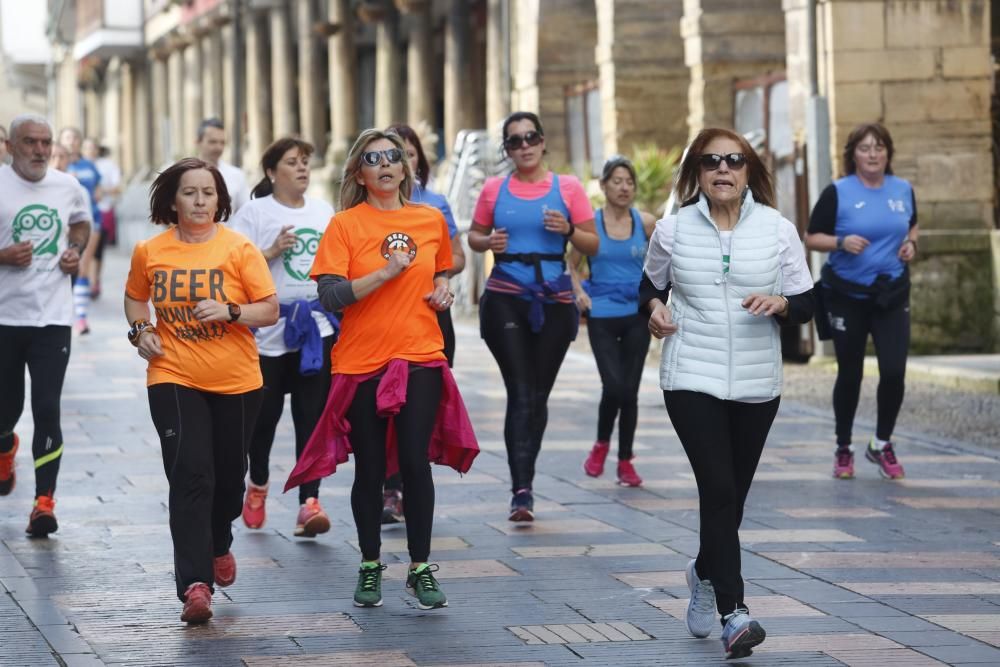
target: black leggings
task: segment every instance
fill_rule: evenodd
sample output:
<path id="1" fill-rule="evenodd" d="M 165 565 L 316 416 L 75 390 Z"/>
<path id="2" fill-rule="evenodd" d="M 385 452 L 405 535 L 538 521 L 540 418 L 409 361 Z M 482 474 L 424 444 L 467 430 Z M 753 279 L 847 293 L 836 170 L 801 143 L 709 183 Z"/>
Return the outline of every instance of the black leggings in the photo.
<path id="1" fill-rule="evenodd" d="M 246 452 L 261 399 L 261 390 L 232 395 L 214 394 L 171 383 L 151 385 L 148 389 L 150 412 L 161 443 L 164 469 L 169 482 L 169 522 L 174 551 L 174 569 L 178 597 L 183 600 L 187 587 L 196 582 L 214 585 L 213 559 L 229 552 L 232 541 L 231 522 L 241 514 L 246 470 Z"/>
<path id="2" fill-rule="evenodd" d="M 722 615 L 730 613 L 738 606 L 745 606 L 738 530 L 742 521 L 745 502 L 769 431 L 778 409 L 780 397 L 763 403 L 747 403 L 722 400 L 703 393 L 690 391 L 664 391 L 664 398 L 669 417 L 690 462 L 698 485 L 700 516 L 700 545 L 696 568 L 699 578 L 711 580 L 715 589 L 718 612 Z"/>
<path id="3" fill-rule="evenodd" d="M 443 380 L 440 369 L 412 366 L 409 373 L 405 404 L 394 418 L 400 474 L 406 490 L 406 531 L 411 562 L 425 562 L 429 559 L 435 495 L 428 453 L 429 444 L 441 398 Z M 351 501 L 363 560 L 374 561 L 379 560 L 381 548 L 381 518 L 383 503 L 382 492 L 386 476 L 386 436 L 389 420 L 376 414 L 376 394 L 381 375 L 360 384 L 347 414 L 351 428 L 349 438 L 355 461 L 355 478 L 351 494 Z"/>
<path id="4" fill-rule="evenodd" d="M 0 325 L 0 452 L 9 452 L 14 446 L 13 430 L 23 411 L 25 396 L 25 366 L 32 377 L 31 402 L 34 427 L 32 450 L 35 466 L 35 496 L 54 494 L 63 450 L 63 438 L 60 419 L 60 399 L 71 348 L 71 327 L 53 325 L 42 327 Z"/>
<path id="5" fill-rule="evenodd" d="M 891 439 L 904 395 L 905 373 L 910 337 L 909 301 L 889 310 L 881 309 L 870 299 L 855 299 L 828 289 L 825 297 L 833 343 L 838 364 L 838 371 L 833 393 L 833 403 L 836 425 L 836 439 L 839 447 L 851 445 L 853 424 L 859 399 L 863 375 L 865 351 L 869 333 L 872 337 L 879 369 L 879 381 L 877 391 L 877 415 L 876 438 L 887 441 Z"/>
<path id="6" fill-rule="evenodd" d="M 449 367 L 453 367 L 456 345 L 456 337 L 451 313 L 450 309 L 442 311 L 437 311 L 437 318 L 444 340 L 444 351 Z"/>
<path id="7" fill-rule="evenodd" d="M 532 487 L 537 459 L 547 423 L 548 412 L 547 401 L 566 353 L 576 333 L 579 315 L 575 304 L 544 304 L 545 322 L 538 334 L 531 331 L 529 321 L 530 302 L 511 295 L 486 292 L 480 302 L 481 334 L 499 366 L 507 390 L 507 403 L 504 433 L 512 484 L 512 492 Z"/>
<path id="8" fill-rule="evenodd" d="M 619 418 L 619 436 L 618 459 L 624 461 L 633 458 L 633 444 L 638 416 L 638 395 L 644 364 L 650 341 L 647 318 L 637 313 L 630 316 L 607 318 L 589 318 L 587 322 L 588 336 L 602 382 L 602 393 L 598 412 L 597 441 L 610 441 L 616 417 Z"/>
<path id="9" fill-rule="evenodd" d="M 331 385 L 330 353 L 335 337 L 331 335 L 323 339 L 323 366 L 318 373 L 308 376 L 301 375 L 299 371 L 301 352 L 297 351 L 276 357 L 260 356 L 260 365 L 263 377 L 262 401 L 249 449 L 250 481 L 260 487 L 269 481 L 269 458 L 277 427 L 283 412 L 285 394 L 291 394 L 291 411 L 295 433 L 295 455 L 298 460 L 323 411 Z M 307 498 L 318 497 L 320 481 L 315 480 L 299 486 L 299 503 L 304 504 Z"/>

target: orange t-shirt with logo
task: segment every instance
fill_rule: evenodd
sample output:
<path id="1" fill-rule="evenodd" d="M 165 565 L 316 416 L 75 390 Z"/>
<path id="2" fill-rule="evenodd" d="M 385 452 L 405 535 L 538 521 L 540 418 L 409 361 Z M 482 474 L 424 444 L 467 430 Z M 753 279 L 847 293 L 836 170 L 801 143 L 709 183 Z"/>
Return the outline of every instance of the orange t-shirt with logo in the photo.
<path id="1" fill-rule="evenodd" d="M 384 267 L 394 250 L 411 253 L 411 263 L 402 273 L 362 299 L 344 309 L 340 336 L 332 352 L 332 369 L 333 373 L 362 374 L 377 370 L 393 359 L 421 362 L 445 359 L 443 339 L 436 314 L 424 297 L 434 290 L 433 275 L 451 268 L 452 260 L 447 222 L 439 209 L 426 205 L 409 203 L 399 210 L 384 211 L 363 203 L 335 215 L 321 240 L 310 274 L 315 281 L 322 275 L 337 275 L 356 280 Z"/>
<path id="2" fill-rule="evenodd" d="M 189 244 L 178 239 L 174 227 L 135 246 L 126 286 L 126 295 L 137 301 L 153 302 L 156 330 L 161 339 L 164 355 L 150 359 L 147 372 L 147 386 L 163 383 L 173 383 L 213 393 L 238 394 L 261 388 L 262 380 L 255 338 L 249 328 L 241 324 L 224 322 L 199 322 L 192 313 L 197 302 L 206 299 L 243 305 L 261 300 L 276 293 L 269 268 L 261 252 L 244 236 L 218 223 L 216 236 L 205 242 Z"/>

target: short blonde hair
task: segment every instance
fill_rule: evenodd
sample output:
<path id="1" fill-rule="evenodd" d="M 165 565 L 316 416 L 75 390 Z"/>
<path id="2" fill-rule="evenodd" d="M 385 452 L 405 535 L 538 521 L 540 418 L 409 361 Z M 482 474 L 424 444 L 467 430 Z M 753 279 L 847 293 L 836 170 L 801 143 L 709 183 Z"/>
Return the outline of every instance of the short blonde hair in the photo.
<path id="1" fill-rule="evenodd" d="M 362 168 L 362 155 L 372 142 L 382 139 L 390 141 L 402 154 L 401 163 L 403 167 L 404 177 L 399 189 L 400 200 L 402 204 L 406 204 L 411 195 L 413 182 L 413 178 L 403 141 L 398 134 L 370 128 L 360 134 L 351 149 L 344 166 L 341 185 L 340 201 L 341 209 L 348 209 L 366 201 L 368 196 L 367 189 L 356 180 Z"/>

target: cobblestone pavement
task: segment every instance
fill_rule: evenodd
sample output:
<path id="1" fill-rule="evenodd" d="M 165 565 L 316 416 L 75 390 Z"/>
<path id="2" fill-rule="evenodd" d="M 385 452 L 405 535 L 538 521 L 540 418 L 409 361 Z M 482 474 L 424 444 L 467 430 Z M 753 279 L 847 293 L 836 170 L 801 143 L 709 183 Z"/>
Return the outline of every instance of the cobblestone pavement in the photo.
<path id="1" fill-rule="evenodd" d="M 508 487 L 502 437 L 504 391 L 494 364 L 471 324 L 460 324 L 457 373 L 484 451 L 468 476 L 438 469 L 434 555 L 451 607 L 430 612 L 419 611 L 402 591 L 406 536 L 401 526 L 384 530 L 384 554 L 389 565 L 382 609 L 355 609 L 350 602 L 359 555 L 348 503 L 350 465 L 322 485 L 321 496 L 334 521 L 332 532 L 313 540 L 294 539 L 295 494 L 269 498 L 269 520 L 260 532 L 237 527 L 238 581 L 216 597 L 216 616 L 206 627 L 184 627 L 173 589 L 164 474 L 145 399 L 143 365 L 125 339 L 119 299 L 126 260 L 112 253 L 103 299 L 95 304 L 90 337 L 76 338 L 63 402 L 66 449 L 57 497 L 60 531 L 47 540 L 28 540 L 23 533 L 31 503 L 32 471 L 28 446 L 18 456 L 19 483 L 13 494 L 0 500 L 0 665 L 296 665 L 705 665 L 722 663 L 718 632 L 705 641 L 689 637 L 682 619 L 687 597 L 683 568 L 697 548 L 697 499 L 694 480 L 665 414 L 652 370 L 643 384 L 636 465 L 647 481 L 643 489 L 617 488 L 610 471 L 596 481 L 582 474 L 581 462 L 593 438 L 598 382 L 593 361 L 577 349 L 567 358 L 551 401 L 551 416 L 536 483 L 538 521 L 518 528 L 506 522 Z M 909 476 L 901 482 L 885 482 L 862 459 L 853 482 L 830 478 L 832 421 L 824 414 L 786 401 L 772 433 L 749 502 L 742 534 L 748 602 L 769 636 L 745 665 L 1000 664 L 1000 460 L 936 444 L 925 435 L 900 440 L 898 450 Z M 283 421 L 275 448 L 274 479 L 283 481 L 292 463 L 291 426 Z M 17 429 L 30 442 L 30 414 Z"/>

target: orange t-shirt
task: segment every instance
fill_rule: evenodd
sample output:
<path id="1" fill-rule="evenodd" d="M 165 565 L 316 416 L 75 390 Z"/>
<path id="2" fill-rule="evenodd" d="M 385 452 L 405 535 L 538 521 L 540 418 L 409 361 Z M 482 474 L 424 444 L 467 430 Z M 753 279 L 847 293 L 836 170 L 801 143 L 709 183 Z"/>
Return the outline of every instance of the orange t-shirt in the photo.
<path id="1" fill-rule="evenodd" d="M 254 334 L 244 325 L 225 322 L 200 323 L 192 314 L 195 302 L 209 298 L 223 303 L 233 302 L 241 305 L 258 301 L 276 293 L 270 271 L 262 253 L 245 237 L 219 223 L 215 237 L 203 243 L 188 243 L 178 240 L 174 227 L 135 246 L 126 286 L 126 295 L 137 301 L 152 301 L 157 331 L 161 339 L 164 355 L 150 359 L 147 372 L 147 385 L 173 383 L 218 394 L 237 394 L 261 388 L 262 379 Z"/>
<path id="2" fill-rule="evenodd" d="M 439 210 L 431 206 L 411 203 L 398 210 L 384 211 L 363 203 L 335 215 L 321 240 L 310 275 L 316 281 L 320 275 L 337 275 L 356 280 L 384 267 L 395 249 L 411 253 L 411 264 L 398 276 L 384 284 L 366 297 L 344 308 L 340 336 L 332 352 L 332 369 L 333 373 L 362 374 L 377 370 L 393 359 L 421 362 L 444 359 L 442 335 L 435 312 L 424 298 L 434 289 L 433 275 L 451 268 L 452 260 L 447 222 Z"/>

